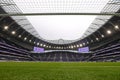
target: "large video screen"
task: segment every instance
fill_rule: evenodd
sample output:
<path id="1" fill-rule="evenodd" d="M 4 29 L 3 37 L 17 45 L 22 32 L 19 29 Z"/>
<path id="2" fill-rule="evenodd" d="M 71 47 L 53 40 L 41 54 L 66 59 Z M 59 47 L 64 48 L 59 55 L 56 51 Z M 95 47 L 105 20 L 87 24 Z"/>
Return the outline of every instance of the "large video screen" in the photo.
<path id="1" fill-rule="evenodd" d="M 84 48 L 80 48 L 79 47 L 78 52 L 84 53 L 88 53 L 89 51 L 89 47 L 82 47 Z"/>
<path id="2" fill-rule="evenodd" d="M 44 52 L 44 48 L 36 47 L 34 47 L 33 50 L 35 52 L 40 53 Z"/>

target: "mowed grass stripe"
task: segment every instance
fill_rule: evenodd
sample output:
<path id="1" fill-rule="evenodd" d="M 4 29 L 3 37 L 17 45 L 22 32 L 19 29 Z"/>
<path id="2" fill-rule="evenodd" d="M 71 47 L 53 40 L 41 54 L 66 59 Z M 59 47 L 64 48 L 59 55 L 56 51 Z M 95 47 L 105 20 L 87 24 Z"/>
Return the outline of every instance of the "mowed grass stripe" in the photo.
<path id="1" fill-rule="evenodd" d="M 120 63 L 118 62 L 0 62 L 0 80 L 120 80 Z"/>

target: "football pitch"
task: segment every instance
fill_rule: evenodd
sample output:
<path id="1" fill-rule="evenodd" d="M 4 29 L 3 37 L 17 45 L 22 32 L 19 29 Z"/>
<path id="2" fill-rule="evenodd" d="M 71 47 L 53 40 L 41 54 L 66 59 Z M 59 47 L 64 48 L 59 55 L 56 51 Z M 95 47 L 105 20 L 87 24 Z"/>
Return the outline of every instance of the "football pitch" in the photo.
<path id="1" fill-rule="evenodd" d="M 120 62 L 0 62 L 0 80 L 120 80 Z"/>

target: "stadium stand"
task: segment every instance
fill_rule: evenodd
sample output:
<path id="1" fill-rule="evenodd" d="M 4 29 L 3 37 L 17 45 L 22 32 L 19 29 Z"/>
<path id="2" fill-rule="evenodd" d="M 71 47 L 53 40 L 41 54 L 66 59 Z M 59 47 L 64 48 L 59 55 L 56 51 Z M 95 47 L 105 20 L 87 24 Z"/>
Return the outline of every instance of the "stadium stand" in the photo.
<path id="1" fill-rule="evenodd" d="M 67 51 L 57 51 L 42 53 L 30 53 L 30 51 L 16 44 L 1 37 L 0 38 L 0 60 L 3 60 L 10 61 L 8 60 L 12 61 L 10 60 L 17 61 L 87 61 L 90 57 L 92 54 L 90 53 L 78 53 Z"/>
<path id="2" fill-rule="evenodd" d="M 23 61 L 30 61 L 31 59 L 29 55 L 29 51 L 11 42 L 7 40 L 0 37 L 0 60 L 15 60 L 20 61 L 18 60 Z"/>
<path id="3" fill-rule="evenodd" d="M 111 41 L 111 45 L 110 43 L 106 45 L 104 45 L 104 47 L 97 50 L 95 50 L 93 55 L 90 59 L 90 61 L 120 61 L 120 44 L 119 40 L 117 40 L 112 42 Z"/>
<path id="4" fill-rule="evenodd" d="M 38 61 L 86 61 L 90 59 L 88 58 L 90 58 L 92 54 L 90 53 L 77 53 L 66 51 L 52 51 L 54 52 L 40 53 L 32 53 L 29 55 Z"/>
<path id="5" fill-rule="evenodd" d="M 103 9 L 100 10 L 100 12 L 96 13 L 96 8 L 94 13 L 92 13 L 92 12 L 98 3 L 94 2 L 88 6 L 91 6 L 90 12 L 89 12 L 86 7 L 85 12 L 88 11 L 85 15 L 98 15 L 87 30 L 85 32 L 81 38 L 77 40 L 66 40 L 62 39 L 56 40 L 48 40 L 42 39 L 38 33 L 34 28 L 29 21 L 25 16 L 29 15 L 34 15 L 36 14 L 28 11 L 28 14 L 24 14 L 18 7 L 19 1 L 17 5 L 14 0 L 10 0 L 8 1 L 2 0 L 4 1 L 0 1 L 0 60 L 6 60 L 25 61 L 120 61 L 120 35 L 120 19 L 119 15 L 120 11 L 120 7 L 118 3 L 120 3 L 120 1 L 118 0 L 110 0 L 105 4 Z M 82 6 L 78 4 L 78 8 L 76 8 L 69 5 L 70 9 L 76 9 L 76 11 L 74 12 L 67 10 L 67 6 L 61 6 L 60 11 L 64 13 L 59 13 L 59 8 L 58 10 L 57 7 L 54 10 L 53 6 L 48 8 L 49 4 L 45 5 L 45 6 L 48 11 L 46 14 L 39 14 L 42 12 L 40 12 L 36 15 L 59 15 L 80 15 L 84 13 L 84 10 L 82 10 Z M 78 51 L 79 48 L 85 47 L 89 47 L 91 52 L 93 53 L 78 53 L 66 51 L 56 51 L 41 53 L 31 53 L 32 50 L 33 52 L 33 47 L 38 47 L 43 48 L 47 51 L 48 50 L 74 50 Z M 39 8 L 41 9 L 37 11 L 39 11 L 45 10 L 41 7 L 36 8 L 39 9 Z M 33 12 L 35 7 L 33 7 L 29 5 L 28 6 L 33 9 Z M 82 4 L 87 5 L 86 2 L 84 3 L 81 2 Z M 51 14 L 49 14 L 49 9 L 51 12 Z M 28 5 L 32 3 L 28 2 Z M 37 6 L 33 4 L 32 4 L 33 6 Z M 37 4 L 40 6 L 42 5 Z M 63 2 L 59 3 L 62 4 L 62 3 Z M 69 13 L 66 12 L 71 12 Z"/>

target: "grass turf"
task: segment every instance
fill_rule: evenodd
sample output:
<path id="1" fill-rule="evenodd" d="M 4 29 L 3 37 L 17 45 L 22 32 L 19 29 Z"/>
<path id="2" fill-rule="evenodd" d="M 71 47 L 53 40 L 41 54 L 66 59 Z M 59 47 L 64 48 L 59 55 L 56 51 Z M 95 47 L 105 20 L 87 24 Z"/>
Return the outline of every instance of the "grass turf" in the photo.
<path id="1" fill-rule="evenodd" d="M 120 63 L 118 62 L 96 62 L 98 63 L 92 62 L 0 62 L 0 80 L 120 80 Z"/>

